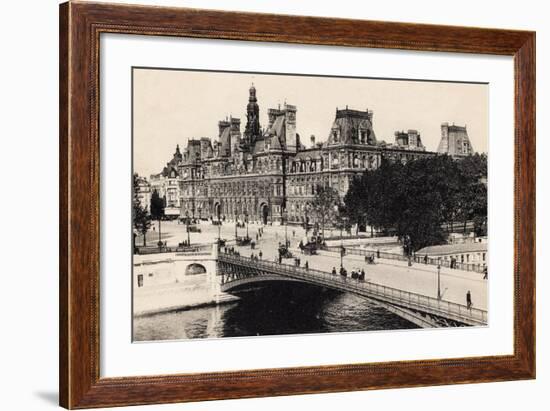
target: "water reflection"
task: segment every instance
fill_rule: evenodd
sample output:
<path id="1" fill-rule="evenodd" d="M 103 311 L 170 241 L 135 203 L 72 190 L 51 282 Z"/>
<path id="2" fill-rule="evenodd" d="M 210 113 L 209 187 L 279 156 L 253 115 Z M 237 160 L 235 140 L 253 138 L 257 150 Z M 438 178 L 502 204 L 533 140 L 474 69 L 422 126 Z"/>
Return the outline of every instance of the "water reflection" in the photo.
<path id="1" fill-rule="evenodd" d="M 268 284 L 263 283 L 261 287 L 239 291 L 240 301 L 224 305 L 192 309 L 134 318 L 134 337 L 136 341 L 168 340 L 192 338 L 209 338 L 335 332 L 386 330 L 418 328 L 417 326 L 358 296 L 315 287 L 305 284 L 276 282 Z"/>

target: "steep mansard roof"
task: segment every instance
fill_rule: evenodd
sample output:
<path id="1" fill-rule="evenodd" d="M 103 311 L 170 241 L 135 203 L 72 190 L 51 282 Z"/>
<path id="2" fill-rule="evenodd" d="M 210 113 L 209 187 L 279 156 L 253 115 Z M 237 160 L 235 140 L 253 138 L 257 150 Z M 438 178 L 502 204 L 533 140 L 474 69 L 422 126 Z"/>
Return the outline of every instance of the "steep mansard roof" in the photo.
<path id="1" fill-rule="evenodd" d="M 353 110 L 345 108 L 347 109 L 336 111 L 336 117 L 333 123 L 327 142 L 329 144 L 341 143 L 346 144 L 362 144 L 360 131 L 365 131 L 365 139 L 364 144 L 376 145 L 376 138 L 372 123 L 372 112 L 367 110 L 363 111 Z"/>
<path id="2" fill-rule="evenodd" d="M 230 128 L 231 127 L 226 127 L 222 132 L 219 139 L 220 141 L 220 151 L 219 149 L 220 156 L 228 156 L 230 153 L 231 149 Z"/>
<path id="3" fill-rule="evenodd" d="M 271 135 L 275 135 L 279 137 L 283 137 L 284 139 L 285 133 L 285 116 L 283 115 L 278 115 L 275 119 L 272 125 L 268 130 L 266 134 Z"/>

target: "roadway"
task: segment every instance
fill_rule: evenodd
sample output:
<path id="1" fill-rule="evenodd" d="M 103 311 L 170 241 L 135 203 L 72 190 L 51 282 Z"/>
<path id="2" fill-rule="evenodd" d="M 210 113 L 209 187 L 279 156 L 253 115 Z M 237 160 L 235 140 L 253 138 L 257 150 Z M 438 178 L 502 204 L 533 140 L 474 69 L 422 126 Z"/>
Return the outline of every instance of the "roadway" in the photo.
<path id="1" fill-rule="evenodd" d="M 437 267 L 429 265 L 414 263 L 412 267 L 408 267 L 407 262 L 392 260 L 378 259 L 376 264 L 372 265 L 364 263 L 364 257 L 347 254 L 344 258 L 344 267 L 349 271 L 354 268 L 363 268 L 366 273 L 366 279 L 374 283 L 437 298 Z M 468 272 L 446 268 L 441 268 L 441 289 L 444 300 L 466 305 L 466 292 L 470 290 L 474 307 L 487 311 L 487 282 L 480 273 Z M 293 254 L 301 259 L 302 267 L 307 260 L 309 267 L 324 271 L 331 271 L 334 266 L 338 270 L 340 266 L 340 257 L 338 253 L 320 251 L 319 255 L 309 256 L 300 254 L 297 246 L 304 233 L 302 228 L 289 226 L 287 232 Z M 285 229 L 281 226 L 264 226 L 264 233 L 258 241 L 254 251 L 249 246 L 236 248 L 242 256 L 258 255 L 262 251 L 262 259 L 275 260 L 278 255 L 278 244 L 285 241 Z M 187 238 L 186 226 L 175 222 L 162 222 L 163 239 L 171 246 L 175 246 Z M 214 242 L 218 236 L 218 228 L 205 221 L 198 225 L 201 229 L 202 233 L 190 233 L 191 244 Z M 221 227 L 221 236 L 228 240 L 228 246 L 234 246 L 234 224 L 227 222 Z M 260 225 L 250 224 L 248 232 L 251 238 L 255 239 Z M 246 236 L 246 228 L 238 228 L 238 236 Z M 294 260 L 286 259 L 285 264 L 293 264 Z"/>

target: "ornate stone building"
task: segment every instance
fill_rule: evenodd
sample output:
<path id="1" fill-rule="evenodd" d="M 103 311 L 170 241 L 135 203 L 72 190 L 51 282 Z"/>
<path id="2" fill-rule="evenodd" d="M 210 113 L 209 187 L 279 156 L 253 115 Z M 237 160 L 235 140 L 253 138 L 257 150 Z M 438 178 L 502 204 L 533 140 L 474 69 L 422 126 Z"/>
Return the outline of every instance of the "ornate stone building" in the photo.
<path id="1" fill-rule="evenodd" d="M 180 151 L 179 145 L 177 145 L 173 157 L 166 165 L 161 172 L 161 173 L 150 176 L 150 188 L 151 194 L 155 189 L 165 201 L 165 215 L 168 217 L 176 218 L 180 215 L 181 205 L 180 176 L 178 169 L 183 157 Z"/>
<path id="2" fill-rule="evenodd" d="M 220 121 L 218 137 L 214 142 L 210 138 L 190 139 L 183 153 L 177 148 L 172 159 L 160 174 L 152 177 L 151 185 L 162 182 L 166 192 L 177 180 L 176 199 L 167 193 L 167 203 L 177 206 L 181 217 L 233 219 L 277 223 L 281 222 L 285 209 L 290 223 L 305 222 L 309 204 L 318 185 L 331 186 L 343 197 L 347 191 L 353 178 L 365 170 L 378 168 L 383 158 L 404 162 L 423 156 L 436 155 L 425 150 L 418 131 L 395 132 L 395 144 L 388 144 L 378 140 L 373 127 L 373 112 L 369 110 L 336 109 L 334 120 L 325 142 L 316 142 L 314 136 L 310 137 L 309 147 L 305 146 L 297 131 L 297 107 L 286 103 L 281 107 L 268 109 L 268 126 L 261 128 L 259 118 L 259 108 L 255 86 L 249 89 L 249 100 L 246 111 L 246 125 L 242 133 L 240 119 L 231 117 Z"/>

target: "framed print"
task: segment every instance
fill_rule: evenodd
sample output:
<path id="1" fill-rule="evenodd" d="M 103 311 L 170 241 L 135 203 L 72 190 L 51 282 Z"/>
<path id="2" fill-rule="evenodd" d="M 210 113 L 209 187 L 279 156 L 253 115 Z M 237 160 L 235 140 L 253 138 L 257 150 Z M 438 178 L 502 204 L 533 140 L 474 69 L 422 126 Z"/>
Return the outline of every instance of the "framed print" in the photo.
<path id="1" fill-rule="evenodd" d="M 534 32 L 139 6 L 71 2 L 60 5 L 60 404 L 68 409 L 527 379 L 535 377 L 535 40 Z"/>

